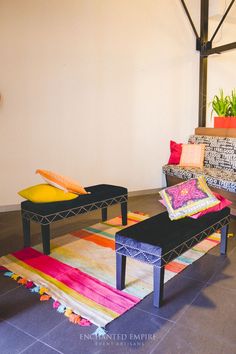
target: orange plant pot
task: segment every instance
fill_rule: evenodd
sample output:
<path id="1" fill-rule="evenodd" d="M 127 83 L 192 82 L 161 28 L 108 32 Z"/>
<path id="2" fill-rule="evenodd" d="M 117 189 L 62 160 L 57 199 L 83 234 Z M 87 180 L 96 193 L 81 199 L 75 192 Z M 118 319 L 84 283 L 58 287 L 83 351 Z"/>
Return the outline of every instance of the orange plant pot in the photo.
<path id="1" fill-rule="evenodd" d="M 236 128 L 236 117 L 231 116 L 229 117 L 214 117 L 214 128 Z"/>

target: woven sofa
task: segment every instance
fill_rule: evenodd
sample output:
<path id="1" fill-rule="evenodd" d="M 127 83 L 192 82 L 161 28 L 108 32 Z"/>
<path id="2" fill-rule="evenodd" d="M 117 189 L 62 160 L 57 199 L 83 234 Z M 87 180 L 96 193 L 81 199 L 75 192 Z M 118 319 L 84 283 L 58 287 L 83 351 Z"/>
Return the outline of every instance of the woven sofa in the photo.
<path id="1" fill-rule="evenodd" d="M 209 186 L 212 190 L 222 195 L 232 201 L 231 212 L 232 215 L 236 215 L 236 138 L 200 135 L 191 135 L 188 141 L 189 143 L 198 144 L 205 144 L 204 169 L 185 167 L 181 167 L 177 165 L 167 165 L 163 166 L 163 173 L 165 174 L 167 186 L 175 185 L 183 180 L 186 180 L 200 175 L 204 175 Z"/>

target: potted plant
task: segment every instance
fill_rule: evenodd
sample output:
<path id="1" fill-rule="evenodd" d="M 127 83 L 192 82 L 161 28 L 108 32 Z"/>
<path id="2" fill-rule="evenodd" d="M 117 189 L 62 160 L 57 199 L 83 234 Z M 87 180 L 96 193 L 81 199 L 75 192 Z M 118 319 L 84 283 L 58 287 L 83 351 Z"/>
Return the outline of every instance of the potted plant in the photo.
<path id="1" fill-rule="evenodd" d="M 230 101 L 230 116 L 232 117 L 236 117 L 236 89 L 234 89 L 233 91 L 232 89 L 231 96 L 229 97 Z"/>
<path id="2" fill-rule="evenodd" d="M 236 89 L 232 90 L 231 95 L 232 96 L 225 96 L 223 91 L 221 88 L 220 91 L 219 96 L 215 95 L 212 102 L 211 103 L 212 107 L 212 111 L 214 111 L 217 115 L 214 119 L 214 127 L 217 128 L 236 128 Z"/>

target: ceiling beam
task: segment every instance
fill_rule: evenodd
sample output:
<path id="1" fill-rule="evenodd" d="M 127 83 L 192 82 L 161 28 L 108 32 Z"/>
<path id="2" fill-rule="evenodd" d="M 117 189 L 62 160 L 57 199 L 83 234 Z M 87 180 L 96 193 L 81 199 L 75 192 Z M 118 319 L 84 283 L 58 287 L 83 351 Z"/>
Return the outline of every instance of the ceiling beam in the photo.
<path id="1" fill-rule="evenodd" d="M 226 51 L 227 51 L 231 50 L 236 49 L 236 42 L 234 42 L 227 44 L 223 45 L 213 48 L 207 50 L 202 52 L 203 57 L 204 55 L 208 56 L 214 54 L 220 54 Z"/>

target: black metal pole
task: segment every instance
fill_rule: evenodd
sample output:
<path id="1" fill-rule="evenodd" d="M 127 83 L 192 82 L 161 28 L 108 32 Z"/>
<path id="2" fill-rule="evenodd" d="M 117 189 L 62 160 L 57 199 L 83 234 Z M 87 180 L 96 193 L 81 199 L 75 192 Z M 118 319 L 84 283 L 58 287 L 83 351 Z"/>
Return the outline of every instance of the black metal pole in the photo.
<path id="1" fill-rule="evenodd" d="M 197 40 L 199 38 L 199 36 L 193 22 L 187 7 L 184 0 L 181 0 L 183 7 L 188 18 L 191 26 L 193 30 L 193 31 L 195 34 Z"/>
<path id="2" fill-rule="evenodd" d="M 236 49 L 236 42 L 232 42 L 232 43 L 227 44 L 213 48 L 206 51 L 207 56 L 208 55 L 215 54 L 219 54 L 223 52 L 231 50 Z"/>
<path id="3" fill-rule="evenodd" d="M 206 117 L 207 95 L 207 76 L 208 58 L 206 55 L 202 55 L 202 53 L 200 53 L 200 57 L 199 80 L 199 124 L 198 122 L 199 127 L 205 127 L 206 125 Z M 204 51 L 207 46 L 208 40 L 208 27 L 209 19 L 208 15 L 209 9 L 209 0 L 201 0 L 201 9 L 200 26 L 200 30 L 201 52 Z"/>
<path id="4" fill-rule="evenodd" d="M 199 81 L 199 117 L 198 126 L 201 127 L 205 127 L 206 125 L 206 115 L 207 95 L 207 76 L 208 58 L 206 57 L 200 56 Z"/>

